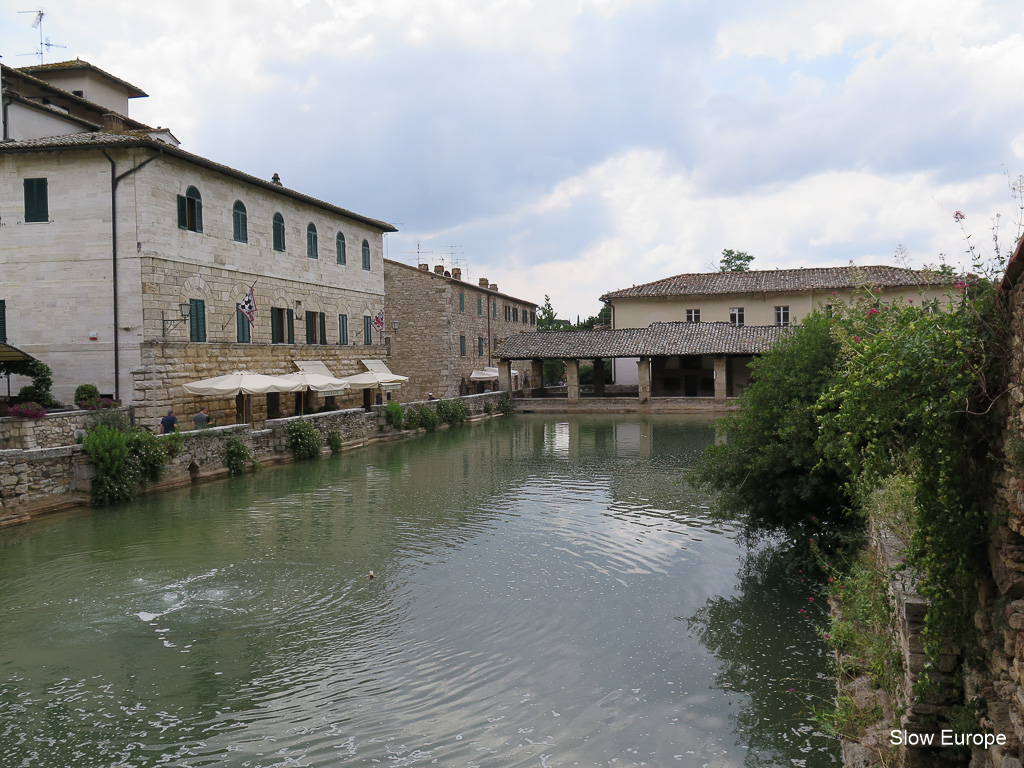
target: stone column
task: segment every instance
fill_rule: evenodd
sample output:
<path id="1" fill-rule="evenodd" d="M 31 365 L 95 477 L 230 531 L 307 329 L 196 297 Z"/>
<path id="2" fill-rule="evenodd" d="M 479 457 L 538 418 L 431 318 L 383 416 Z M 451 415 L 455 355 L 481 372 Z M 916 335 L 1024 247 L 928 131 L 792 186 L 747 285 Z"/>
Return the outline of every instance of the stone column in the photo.
<path id="1" fill-rule="evenodd" d="M 599 397 L 604 395 L 605 387 L 605 363 L 603 358 L 598 358 L 593 361 L 594 395 Z"/>
<path id="2" fill-rule="evenodd" d="M 564 359 L 566 370 L 567 394 L 569 402 L 578 402 L 580 397 L 579 374 L 579 359 Z"/>
<path id="3" fill-rule="evenodd" d="M 650 402 L 651 398 L 652 381 L 651 374 L 651 361 L 650 357 L 641 357 L 638 361 L 639 397 L 640 404 L 646 404 Z"/>
<path id="4" fill-rule="evenodd" d="M 534 396 L 544 396 L 543 367 L 543 360 L 538 358 L 531 359 L 531 372 L 530 377 Z"/>
<path id="5" fill-rule="evenodd" d="M 498 387 L 499 391 L 512 392 L 511 360 L 498 360 Z"/>
<path id="6" fill-rule="evenodd" d="M 714 400 L 718 403 L 723 403 L 726 401 L 727 387 L 727 360 L 725 355 L 714 355 Z"/>

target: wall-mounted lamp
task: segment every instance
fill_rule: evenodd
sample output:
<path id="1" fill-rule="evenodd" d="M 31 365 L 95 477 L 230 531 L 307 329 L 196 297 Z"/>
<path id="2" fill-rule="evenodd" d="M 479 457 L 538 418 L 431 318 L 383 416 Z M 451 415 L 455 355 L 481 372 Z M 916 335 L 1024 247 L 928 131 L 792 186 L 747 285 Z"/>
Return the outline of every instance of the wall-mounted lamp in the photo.
<path id="1" fill-rule="evenodd" d="M 163 334 L 165 337 L 168 331 L 190 319 L 191 310 L 191 304 L 184 302 L 179 304 L 179 318 L 166 319 L 166 311 L 162 312 Z"/>
<path id="2" fill-rule="evenodd" d="M 392 327 L 395 332 L 399 330 L 400 325 L 400 321 L 396 320 L 392 321 Z"/>

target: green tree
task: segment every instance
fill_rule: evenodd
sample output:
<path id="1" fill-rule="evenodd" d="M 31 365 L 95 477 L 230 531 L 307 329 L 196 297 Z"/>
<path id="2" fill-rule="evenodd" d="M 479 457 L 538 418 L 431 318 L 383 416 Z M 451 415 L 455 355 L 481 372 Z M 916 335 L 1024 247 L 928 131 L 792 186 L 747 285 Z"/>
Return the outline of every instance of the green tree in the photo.
<path id="1" fill-rule="evenodd" d="M 564 327 L 562 321 L 558 320 L 554 309 L 551 304 L 550 296 L 545 295 L 544 300 L 544 304 L 538 309 L 537 316 L 537 323 L 536 327 L 538 331 L 549 331 L 562 330 Z"/>
<path id="2" fill-rule="evenodd" d="M 742 251 L 736 251 L 732 249 L 724 249 L 722 253 L 722 258 L 720 264 L 720 272 L 735 272 L 748 271 L 753 260 L 754 256 Z"/>

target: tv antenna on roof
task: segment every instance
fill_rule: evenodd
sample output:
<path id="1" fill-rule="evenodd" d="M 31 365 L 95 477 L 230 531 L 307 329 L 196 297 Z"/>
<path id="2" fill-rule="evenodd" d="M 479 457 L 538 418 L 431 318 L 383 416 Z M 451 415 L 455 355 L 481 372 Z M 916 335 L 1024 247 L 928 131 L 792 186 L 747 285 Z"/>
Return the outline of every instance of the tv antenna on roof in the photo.
<path id="1" fill-rule="evenodd" d="M 65 48 L 66 46 L 51 43 L 49 38 L 43 38 L 43 21 L 45 14 L 45 10 L 40 9 L 36 10 L 20 11 L 17 13 L 29 13 L 36 14 L 32 24 L 32 28 L 38 28 L 40 37 L 39 47 L 37 51 L 29 54 L 18 54 L 22 56 L 38 56 L 40 65 L 44 64 L 44 52 L 52 48 Z"/>

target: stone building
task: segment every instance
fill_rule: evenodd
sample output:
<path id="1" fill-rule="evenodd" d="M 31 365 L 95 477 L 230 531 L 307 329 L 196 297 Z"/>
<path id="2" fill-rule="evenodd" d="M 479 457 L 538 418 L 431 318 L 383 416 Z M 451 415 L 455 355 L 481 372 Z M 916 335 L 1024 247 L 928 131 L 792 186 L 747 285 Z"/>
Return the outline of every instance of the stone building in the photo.
<path id="1" fill-rule="evenodd" d="M 535 329 L 537 304 L 499 292 L 497 285 L 482 277 L 474 284 L 463 280 L 459 267 L 447 272 L 440 264 L 431 271 L 428 263 L 415 267 L 384 259 L 385 302 L 387 322 L 385 343 L 389 346 L 389 368 L 411 379 L 402 388 L 400 399 L 407 401 L 426 398 L 430 392 L 440 399 L 478 391 L 489 385 L 497 389 L 497 381 L 476 383 L 472 378 L 473 372 L 496 366 L 495 349 L 503 340 L 516 333 Z M 510 384 L 517 389 L 524 382 L 518 378 Z"/>
<path id="2" fill-rule="evenodd" d="M 264 180 L 180 149 L 169 130 L 150 128 L 127 118 L 127 99 L 146 94 L 82 61 L 16 71 L 3 66 L 4 142 L 0 143 L 0 266 L 0 326 L 9 342 L 50 365 L 54 373 L 54 396 L 70 402 L 76 385 L 90 383 L 136 409 L 137 416 L 151 422 L 170 406 L 190 414 L 200 403 L 180 389 L 180 384 L 245 368 L 271 374 L 295 371 L 295 360 L 323 360 L 337 377 L 361 372 L 360 358 L 381 358 L 386 351 L 375 320 L 384 307 L 383 235 L 396 228 L 283 186 L 278 177 Z M 284 396 L 257 400 L 254 417 L 319 405 Z M 208 404 L 215 419 L 233 420 L 242 415 L 233 400 Z M 257 310 L 252 326 L 236 308 L 253 288 Z M 335 402 L 338 406 L 361 402 L 359 391 Z"/>
<path id="3" fill-rule="evenodd" d="M 883 305 L 901 297 L 927 303 L 940 302 L 955 278 L 930 271 L 883 266 L 841 267 L 682 274 L 604 294 L 600 299 L 612 308 L 612 329 L 646 328 L 653 323 L 727 323 L 739 326 L 792 326 L 819 307 L 851 299 L 858 291 L 873 290 L 877 302 Z M 638 382 L 637 358 L 615 360 L 614 379 L 616 384 L 637 386 Z M 713 377 L 713 369 L 705 365 L 703 377 Z"/>

